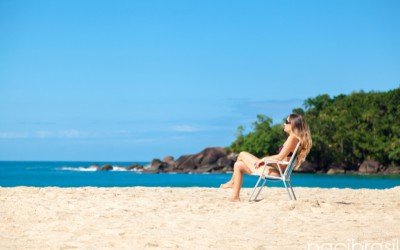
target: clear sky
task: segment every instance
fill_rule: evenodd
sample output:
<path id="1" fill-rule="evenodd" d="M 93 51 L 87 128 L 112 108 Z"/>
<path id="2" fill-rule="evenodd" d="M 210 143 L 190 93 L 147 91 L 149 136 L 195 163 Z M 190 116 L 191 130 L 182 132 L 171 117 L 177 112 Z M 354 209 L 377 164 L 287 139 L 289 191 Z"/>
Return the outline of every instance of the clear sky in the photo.
<path id="1" fill-rule="evenodd" d="M 279 122 L 294 108 L 302 106 L 304 99 L 325 93 L 333 96 L 361 90 L 385 91 L 400 87 L 400 1 L 337 0 L 333 1 L 238 1 L 231 0 L 173 1 L 34 1 L 0 0 L 0 160 L 31 160 L 148 161 L 168 155 L 177 156 L 198 152 L 208 146 L 227 146 L 234 140 L 237 127 L 243 124 L 248 130 L 258 114 L 264 114 Z"/>

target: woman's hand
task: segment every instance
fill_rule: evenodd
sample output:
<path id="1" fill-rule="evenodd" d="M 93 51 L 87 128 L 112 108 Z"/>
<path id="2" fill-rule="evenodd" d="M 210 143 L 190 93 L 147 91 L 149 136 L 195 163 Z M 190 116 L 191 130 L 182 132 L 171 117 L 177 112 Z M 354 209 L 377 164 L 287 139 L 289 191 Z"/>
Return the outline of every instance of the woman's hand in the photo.
<path id="1" fill-rule="evenodd" d="M 264 160 L 260 160 L 254 163 L 255 170 L 256 169 L 257 169 L 265 165 L 265 164 Z"/>

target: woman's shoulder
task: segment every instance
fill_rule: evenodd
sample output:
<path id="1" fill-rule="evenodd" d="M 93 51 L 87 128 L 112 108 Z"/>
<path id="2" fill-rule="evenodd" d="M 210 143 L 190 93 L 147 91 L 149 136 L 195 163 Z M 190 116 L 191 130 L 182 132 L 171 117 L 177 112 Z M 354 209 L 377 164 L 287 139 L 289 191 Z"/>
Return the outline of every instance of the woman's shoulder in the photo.
<path id="1" fill-rule="evenodd" d="M 288 137 L 286 142 L 288 143 L 295 144 L 296 144 L 300 141 L 299 138 L 298 139 L 295 135 L 291 134 L 293 135 L 289 135 L 289 137 Z"/>
<path id="2" fill-rule="evenodd" d="M 288 137 L 282 146 L 283 148 L 286 145 L 296 145 L 299 141 L 299 139 L 294 135 L 289 135 Z"/>

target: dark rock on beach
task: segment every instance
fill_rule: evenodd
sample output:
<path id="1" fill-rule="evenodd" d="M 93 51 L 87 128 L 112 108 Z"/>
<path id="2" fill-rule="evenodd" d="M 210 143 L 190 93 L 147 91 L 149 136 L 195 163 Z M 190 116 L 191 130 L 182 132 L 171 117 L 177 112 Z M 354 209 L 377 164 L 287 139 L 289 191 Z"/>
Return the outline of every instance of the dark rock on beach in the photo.
<path id="1" fill-rule="evenodd" d="M 106 164 L 102 166 L 100 170 L 102 171 L 106 171 L 114 169 L 113 168 L 110 164 Z"/>
<path id="2" fill-rule="evenodd" d="M 342 174 L 346 173 L 346 170 L 344 165 L 332 165 L 328 167 L 327 175 L 328 174 Z"/>
<path id="3" fill-rule="evenodd" d="M 150 168 L 154 169 L 158 169 L 162 164 L 163 162 L 159 159 L 153 159 L 153 160 L 150 165 Z"/>
<path id="4" fill-rule="evenodd" d="M 165 156 L 162 161 L 168 164 L 168 165 L 173 166 L 175 165 L 174 157 L 170 156 Z"/>
<path id="5" fill-rule="evenodd" d="M 143 170 L 145 171 L 143 172 L 155 173 L 159 173 L 160 171 L 160 169 L 159 169 L 163 162 L 159 159 L 153 159 L 150 165 L 151 166 L 147 168 Z"/>
<path id="6" fill-rule="evenodd" d="M 235 162 L 236 162 L 239 154 L 237 153 L 232 153 L 234 152 L 230 153 L 227 155 L 227 159 L 232 161 Z"/>
<path id="7" fill-rule="evenodd" d="M 195 173 L 212 172 L 224 172 L 224 170 L 232 169 L 234 163 L 233 156 L 228 157 L 228 156 L 224 148 L 220 147 L 209 147 L 200 152 L 196 154 L 186 155 L 181 156 L 176 160 L 171 156 L 164 157 L 163 161 L 156 159 L 153 160 L 150 167 L 144 170 L 146 172 L 154 172 L 158 173 L 163 172 L 180 172 L 187 173 L 191 172 Z"/>
<path id="8" fill-rule="evenodd" d="M 158 159 L 153 159 L 149 167 L 145 167 L 135 163 L 134 163 L 124 168 L 129 171 L 138 171 L 146 173 L 169 173 L 173 172 L 178 173 L 221 173 L 232 172 L 234 164 L 237 160 L 238 154 L 233 152 L 227 153 L 225 149 L 221 147 L 209 147 L 196 154 L 181 155 L 176 161 L 173 156 L 165 156 L 162 160 Z M 400 174 L 400 166 L 383 166 L 380 163 L 373 160 L 366 160 L 358 166 L 353 166 L 349 167 L 345 164 L 333 164 L 328 166 L 322 167 L 315 163 L 307 161 L 304 161 L 298 169 L 293 171 L 299 173 L 315 173 L 338 174 L 393 174 L 397 175 Z M 93 164 L 89 167 L 102 171 L 108 171 L 113 170 L 113 166 L 109 164 L 106 164 L 100 167 L 98 164 Z"/>
<path id="9" fill-rule="evenodd" d="M 166 162 L 162 161 L 159 159 L 153 159 L 153 161 L 151 163 L 149 168 L 145 168 L 144 167 L 143 172 L 154 173 L 166 172 L 170 172 L 172 168 L 172 166 Z"/>
<path id="10" fill-rule="evenodd" d="M 201 166 L 197 168 L 190 172 L 199 173 L 213 172 L 214 169 L 217 170 L 215 165 L 203 165 L 205 166 Z"/>
<path id="11" fill-rule="evenodd" d="M 393 174 L 400 175 L 400 166 L 390 166 L 388 167 L 384 170 L 385 175 L 386 174 Z"/>
<path id="12" fill-rule="evenodd" d="M 191 156 L 192 155 L 184 155 L 180 156 L 175 162 L 174 167 L 176 170 L 183 170 L 185 165 L 182 164 L 187 161 Z M 191 165 L 189 164 L 191 163 L 187 164 L 187 165 Z"/>
<path id="13" fill-rule="evenodd" d="M 312 163 L 308 161 L 304 161 L 300 166 L 298 169 L 294 170 L 294 172 L 305 173 L 316 173 L 318 168 L 317 164 Z"/>
<path id="14" fill-rule="evenodd" d="M 330 168 L 327 172 L 327 174 L 342 174 L 346 173 L 344 169 L 336 168 Z"/>
<path id="15" fill-rule="evenodd" d="M 138 164 L 133 164 L 129 166 L 128 165 L 127 170 L 130 170 L 139 171 L 143 170 L 143 166 L 142 166 Z"/>
<path id="16" fill-rule="evenodd" d="M 225 156 L 220 158 L 219 158 L 216 163 L 217 163 L 217 166 L 222 167 L 226 166 L 230 166 L 234 164 L 234 161 L 230 160 Z"/>
<path id="17" fill-rule="evenodd" d="M 224 148 L 218 147 L 211 147 L 205 149 L 197 154 L 184 156 L 179 158 L 176 162 L 176 167 L 185 171 L 190 172 L 210 172 L 215 171 L 222 170 L 223 167 L 228 166 L 233 163 L 227 159 L 227 154 Z"/>
<path id="18" fill-rule="evenodd" d="M 381 167 L 382 167 L 380 163 L 372 160 L 365 160 L 360 166 L 358 170 L 359 173 L 363 173 L 368 174 L 378 173 L 381 169 Z"/>

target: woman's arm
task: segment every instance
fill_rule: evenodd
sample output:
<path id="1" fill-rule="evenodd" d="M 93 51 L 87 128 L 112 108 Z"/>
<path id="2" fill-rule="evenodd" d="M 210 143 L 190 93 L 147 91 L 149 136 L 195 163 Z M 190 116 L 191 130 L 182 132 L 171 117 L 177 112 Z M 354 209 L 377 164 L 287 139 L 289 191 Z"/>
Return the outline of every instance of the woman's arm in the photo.
<path id="1" fill-rule="evenodd" d="M 267 156 L 261 159 L 261 160 L 265 161 L 266 160 L 278 160 L 278 154 L 275 155 Z"/>
<path id="2" fill-rule="evenodd" d="M 288 137 L 282 149 L 279 153 L 279 154 L 274 157 L 274 159 L 281 161 L 284 160 L 288 156 L 290 152 L 293 152 L 295 148 L 297 143 L 298 143 L 298 139 L 294 136 L 292 135 Z"/>
<path id="3" fill-rule="evenodd" d="M 256 169 L 264 165 L 264 161 L 267 160 L 272 160 L 281 161 L 285 159 L 289 154 L 291 152 L 294 150 L 298 141 L 298 139 L 294 136 L 289 136 L 285 142 L 283 147 L 279 154 L 268 156 L 265 157 L 255 164 L 255 167 Z"/>

